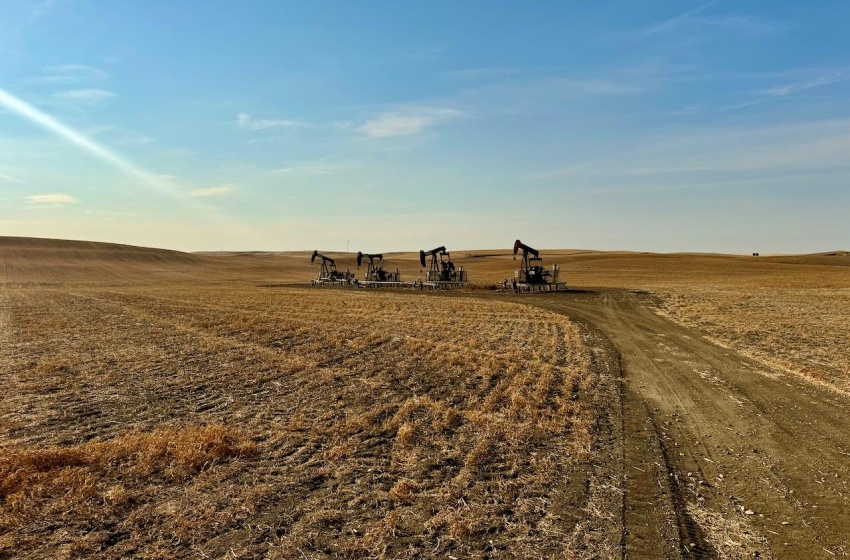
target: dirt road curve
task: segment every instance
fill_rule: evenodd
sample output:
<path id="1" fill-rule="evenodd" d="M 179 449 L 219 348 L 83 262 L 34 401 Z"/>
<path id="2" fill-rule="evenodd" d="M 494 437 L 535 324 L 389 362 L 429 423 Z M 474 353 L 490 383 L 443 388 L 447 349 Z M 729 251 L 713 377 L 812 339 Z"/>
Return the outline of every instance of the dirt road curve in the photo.
<path id="1" fill-rule="evenodd" d="M 630 292 L 602 291 L 530 297 L 525 302 L 567 314 L 601 331 L 608 347 L 595 349 L 620 362 L 623 376 L 623 471 L 626 477 L 623 507 L 624 545 L 625 558 L 838 558 L 850 555 L 850 398 L 783 373 L 711 343 L 697 334 L 654 313 L 652 296 Z"/>

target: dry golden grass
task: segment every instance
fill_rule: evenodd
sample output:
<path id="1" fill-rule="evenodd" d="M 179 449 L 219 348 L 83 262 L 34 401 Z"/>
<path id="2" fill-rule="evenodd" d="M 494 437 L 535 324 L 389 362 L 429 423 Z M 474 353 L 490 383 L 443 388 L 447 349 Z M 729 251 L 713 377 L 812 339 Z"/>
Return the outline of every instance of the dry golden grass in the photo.
<path id="1" fill-rule="evenodd" d="M 50 447 L 19 445 L 4 446 L 0 463 L 0 533 L 7 537 L 14 534 L 16 529 L 38 523 L 67 524 L 64 528 L 110 517 L 121 517 L 132 503 L 144 501 L 148 494 L 161 492 L 170 485 L 182 483 L 229 457 L 252 454 L 256 448 L 245 436 L 222 426 L 187 426 L 182 428 L 161 428 L 149 433 L 132 433 L 107 441 L 94 441 L 70 447 Z M 2 538 L 0 549 L 19 544 L 15 539 Z"/>
<path id="2" fill-rule="evenodd" d="M 795 289 L 759 286 L 740 286 L 733 289 L 688 288 L 658 291 L 663 298 L 663 311 L 678 322 L 701 330 L 720 343 L 782 370 L 795 373 L 850 393 L 850 288 L 838 289 Z"/>
<path id="3" fill-rule="evenodd" d="M 588 285 L 610 286 L 649 291 L 660 297 L 659 311 L 680 323 L 705 333 L 715 341 L 770 365 L 846 392 L 850 390 L 850 255 L 843 253 L 789 257 L 733 257 L 699 255 L 596 257 L 592 270 L 586 270 L 580 278 Z"/>
<path id="4" fill-rule="evenodd" d="M 687 510 L 691 518 L 695 520 L 706 534 L 706 538 L 717 552 L 719 558 L 731 560 L 746 560 L 754 558 L 771 558 L 770 550 L 764 537 L 754 532 L 747 523 L 742 513 L 735 511 L 731 508 L 723 513 L 713 511 L 692 502 L 687 502 Z"/>
<path id="5" fill-rule="evenodd" d="M 236 286 L 228 289 L 183 282 L 172 286 L 5 286 L 0 304 L 5 342 L 0 359 L 0 374 L 9 390 L 0 408 L 0 555 L 40 558 L 91 556 L 104 557 L 266 556 L 272 558 L 384 558 L 458 555 L 497 558 L 555 556 L 571 549 L 593 557 L 586 537 L 593 514 L 575 514 L 589 505 L 591 452 L 595 442 L 597 383 L 577 327 L 564 317 L 512 304 L 427 295 Z"/>

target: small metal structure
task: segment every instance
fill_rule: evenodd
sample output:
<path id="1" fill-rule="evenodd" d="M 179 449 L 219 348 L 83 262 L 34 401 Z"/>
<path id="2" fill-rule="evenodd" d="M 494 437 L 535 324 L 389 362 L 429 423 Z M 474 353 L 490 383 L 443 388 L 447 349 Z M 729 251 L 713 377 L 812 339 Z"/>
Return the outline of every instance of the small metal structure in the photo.
<path id="1" fill-rule="evenodd" d="M 367 269 L 364 275 L 364 280 L 363 285 L 367 287 L 397 287 L 401 286 L 400 273 L 398 268 L 391 272 L 384 270 L 383 265 L 384 263 L 383 254 L 369 254 L 358 252 L 357 257 L 357 265 L 358 270 L 362 264 L 364 259 L 367 260 Z"/>
<path id="2" fill-rule="evenodd" d="M 514 291 L 534 292 L 539 291 L 558 291 L 566 289 L 566 284 L 559 281 L 560 268 L 558 264 L 553 264 L 551 272 L 542 265 L 542 259 L 539 255 L 539 251 L 523 243 L 518 239 L 514 243 L 513 256 L 514 260 L 521 249 L 522 251 L 521 269 L 515 271 L 512 286 Z"/>
<path id="3" fill-rule="evenodd" d="M 459 288 L 468 282 L 466 272 L 463 267 L 456 268 L 445 246 L 441 246 L 426 252 L 420 249 L 420 263 L 423 268 L 426 266 L 426 261 L 427 257 L 431 257 L 429 270 L 427 272 L 424 286 L 433 289 L 440 289 Z"/>
<path id="4" fill-rule="evenodd" d="M 319 277 L 310 281 L 314 285 L 323 285 L 327 283 L 342 285 L 348 285 L 354 280 L 353 275 L 349 272 L 340 272 L 337 270 L 335 260 L 320 253 L 315 249 L 310 259 L 312 265 L 318 257 L 321 262 Z"/>

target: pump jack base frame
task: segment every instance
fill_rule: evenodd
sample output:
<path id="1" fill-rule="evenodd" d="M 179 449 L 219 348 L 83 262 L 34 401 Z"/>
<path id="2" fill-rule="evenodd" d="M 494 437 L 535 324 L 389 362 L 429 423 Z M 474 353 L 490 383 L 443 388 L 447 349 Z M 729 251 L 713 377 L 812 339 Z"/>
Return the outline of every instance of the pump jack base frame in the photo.
<path id="1" fill-rule="evenodd" d="M 423 289 L 434 290 L 448 290 L 461 289 L 470 284 L 470 282 L 450 281 L 427 281 L 420 284 Z"/>
<path id="2" fill-rule="evenodd" d="M 404 287 L 410 285 L 409 282 L 377 281 L 360 281 L 359 286 L 366 288 L 399 288 Z"/>
<path id="3" fill-rule="evenodd" d="M 311 285 L 316 286 L 323 286 L 327 284 L 338 286 L 344 286 L 353 285 L 353 281 L 349 279 L 339 278 L 338 279 L 322 278 L 315 279 L 315 278 L 311 280 Z"/>
<path id="4" fill-rule="evenodd" d="M 559 282 L 557 283 L 531 284 L 525 283 L 517 283 L 516 288 L 516 293 L 529 293 L 552 292 L 568 291 L 566 283 Z M 510 283 L 508 288 L 510 292 L 511 287 Z"/>

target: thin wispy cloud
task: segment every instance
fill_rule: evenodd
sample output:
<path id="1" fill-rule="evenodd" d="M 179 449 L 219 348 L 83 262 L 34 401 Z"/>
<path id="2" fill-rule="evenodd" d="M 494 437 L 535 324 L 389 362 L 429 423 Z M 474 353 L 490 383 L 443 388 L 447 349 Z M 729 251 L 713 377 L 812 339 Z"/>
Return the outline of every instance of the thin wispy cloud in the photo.
<path id="1" fill-rule="evenodd" d="M 502 78 L 510 76 L 518 72 L 516 68 L 494 66 L 492 67 L 470 68 L 447 71 L 443 74 L 449 77 L 463 79 Z"/>
<path id="2" fill-rule="evenodd" d="M 807 97 L 801 95 L 810 90 L 850 82 L 850 67 L 813 67 L 811 68 L 798 68 L 780 71 L 760 72 L 728 72 L 717 75 L 708 74 L 698 79 L 716 81 L 721 79 L 729 83 L 741 82 L 740 90 L 737 94 L 738 100 L 730 99 L 726 102 L 712 102 L 708 101 L 666 110 L 661 114 L 668 116 L 700 116 L 738 112 L 758 106 L 768 107 L 770 103 L 784 98 L 786 103 L 791 103 L 795 99 L 806 102 Z M 836 95 L 842 95 L 836 88 L 832 91 Z"/>
<path id="3" fill-rule="evenodd" d="M 34 83 L 59 84 L 70 84 L 100 80 L 108 75 L 102 70 L 92 66 L 80 64 L 66 64 L 64 65 L 52 66 L 44 68 L 41 75 L 30 78 L 27 81 Z"/>
<path id="4" fill-rule="evenodd" d="M 0 174 L 0 182 L 20 183 L 21 181 L 11 176 L 3 174 Z"/>
<path id="5" fill-rule="evenodd" d="M 645 35 L 652 35 L 666 31 L 671 31 L 681 28 L 710 27 L 735 31 L 755 36 L 770 34 L 786 27 L 785 23 L 767 21 L 757 17 L 739 14 L 700 15 L 721 2 L 717 0 L 703 4 L 691 10 L 669 19 L 647 30 Z"/>
<path id="6" fill-rule="evenodd" d="M 668 19 L 661 23 L 653 27 L 646 32 L 648 35 L 657 33 L 674 27 L 680 24 L 688 21 L 695 16 L 718 4 L 722 0 L 713 0 L 715 1 L 708 2 L 690 10 Z"/>
<path id="7" fill-rule="evenodd" d="M 271 173 L 277 174 L 300 175 L 306 175 L 310 176 L 319 175 L 325 175 L 344 170 L 349 170 L 359 166 L 353 162 L 336 161 L 337 155 L 335 154 L 314 160 L 293 162 L 283 167 L 272 170 Z"/>
<path id="8" fill-rule="evenodd" d="M 577 164 L 528 176 L 528 179 L 538 180 L 605 181 L 617 183 L 624 179 L 669 177 L 675 179 L 691 174 L 755 173 L 763 176 L 787 173 L 818 173 L 826 170 L 850 168 L 846 154 L 850 152 L 850 119 L 829 120 L 764 126 L 699 127 L 653 139 L 644 139 L 635 150 L 603 160 Z"/>
<path id="9" fill-rule="evenodd" d="M 592 95 L 625 95 L 640 92 L 644 88 L 634 83 L 619 82 L 601 79 L 578 80 L 574 79 L 557 79 L 552 81 L 552 86 L 556 88 L 563 93 L 570 93 Z"/>
<path id="10" fill-rule="evenodd" d="M 39 194 L 23 197 L 33 205 L 54 207 L 63 206 L 70 204 L 75 204 L 79 202 L 74 196 L 64 193 L 51 193 L 47 194 Z"/>
<path id="11" fill-rule="evenodd" d="M 117 95 L 113 92 L 101 89 L 76 89 L 59 92 L 53 95 L 54 98 L 63 101 L 67 101 L 89 106 L 98 104 L 115 97 Z"/>
<path id="12" fill-rule="evenodd" d="M 761 19 L 749 16 L 741 15 L 719 15 L 721 16 L 703 17 L 697 17 L 685 18 L 688 23 L 706 26 L 731 29 L 751 34 L 759 35 L 773 32 L 783 27 L 779 24 L 765 21 Z"/>
<path id="13" fill-rule="evenodd" d="M 229 195 L 236 191 L 235 185 L 229 184 L 213 187 L 197 189 L 190 191 L 189 195 L 198 198 L 202 198 L 219 197 Z"/>
<path id="14" fill-rule="evenodd" d="M 165 191 L 163 182 L 155 175 L 133 164 L 56 119 L 0 88 L 0 107 L 4 107 L 13 113 L 63 139 L 87 153 L 99 159 L 128 176 L 141 181 L 145 184 Z"/>
<path id="15" fill-rule="evenodd" d="M 240 113 L 237 117 L 237 123 L 239 127 L 248 130 L 257 131 L 281 128 L 289 128 L 303 126 L 303 123 L 294 120 L 286 119 L 255 119 L 250 114 L 244 113 Z"/>
<path id="16" fill-rule="evenodd" d="M 108 138 L 110 144 L 115 145 L 143 145 L 152 144 L 156 141 L 149 136 L 136 131 L 110 124 L 89 127 L 84 132 L 90 136 L 100 137 L 101 136 Z"/>
<path id="17" fill-rule="evenodd" d="M 370 138 L 383 138 L 413 135 L 418 134 L 429 128 L 457 119 L 463 115 L 461 111 L 449 108 L 443 108 L 421 107 L 402 111 L 389 112 L 382 114 L 358 127 L 358 131 Z"/>
<path id="18" fill-rule="evenodd" d="M 850 80 L 850 75 L 847 71 L 842 69 L 829 72 L 820 76 L 814 77 L 809 79 L 792 82 L 762 90 L 758 93 L 771 96 L 785 96 L 807 90 Z"/>
<path id="19" fill-rule="evenodd" d="M 631 63 L 603 65 L 585 68 L 568 73 L 550 70 L 545 72 L 539 69 L 529 72 L 518 72 L 511 76 L 505 75 L 503 79 L 488 80 L 482 85 L 462 90 L 459 95 L 465 105 L 481 106 L 488 105 L 490 109 L 495 106 L 504 106 L 499 113 L 535 110 L 566 97 L 624 96 L 646 92 L 663 83 L 669 83 L 680 70 L 677 66 L 659 63 L 653 59 Z"/>
<path id="20" fill-rule="evenodd" d="M 398 57 L 403 59 L 415 61 L 433 61 L 438 59 L 444 55 L 448 48 L 444 46 L 423 46 L 411 48 L 403 52 L 397 54 Z"/>
<path id="21" fill-rule="evenodd" d="M 662 114 L 668 116 L 682 117 L 695 116 L 711 115 L 727 113 L 732 113 L 760 105 L 765 103 L 766 99 L 760 98 L 758 99 L 752 99 L 744 101 L 722 104 L 701 104 L 672 109 L 663 112 Z"/>

